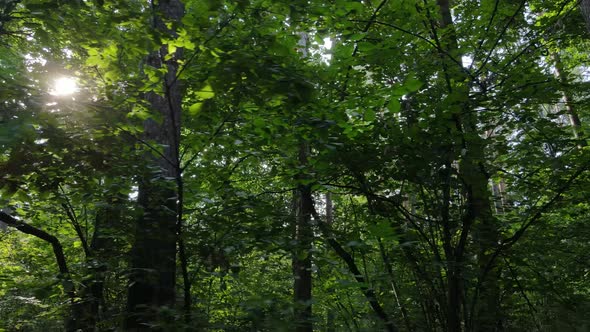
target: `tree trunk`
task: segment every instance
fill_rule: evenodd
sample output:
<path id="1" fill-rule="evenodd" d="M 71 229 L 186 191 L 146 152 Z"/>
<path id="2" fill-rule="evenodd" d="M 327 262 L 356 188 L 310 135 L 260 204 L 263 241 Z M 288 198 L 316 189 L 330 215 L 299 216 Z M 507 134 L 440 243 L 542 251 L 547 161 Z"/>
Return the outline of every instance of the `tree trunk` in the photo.
<path id="1" fill-rule="evenodd" d="M 131 270 L 128 297 L 128 315 L 126 323 L 127 330 L 151 330 L 173 317 L 159 317 L 161 309 L 174 307 L 175 302 L 176 260 L 178 195 L 176 183 L 177 170 L 179 165 L 180 122 L 182 91 L 176 76 L 178 71 L 178 61 L 182 55 L 182 50 L 178 49 L 172 54 L 168 54 L 168 48 L 164 46 L 147 57 L 146 65 L 156 69 L 163 68 L 167 69 L 160 92 L 146 92 L 145 99 L 152 111 L 161 117 L 161 123 L 149 118 L 144 125 L 144 139 L 162 148 L 158 154 L 148 156 L 149 171 L 140 178 L 138 201 L 143 213 L 137 221 L 134 243 L 132 249 Z M 182 2 L 178 0 L 163 0 L 152 3 L 154 15 L 153 19 L 155 31 L 175 38 L 175 31 L 183 15 L 184 10 Z"/>
<path id="2" fill-rule="evenodd" d="M 311 187 L 309 184 L 299 183 L 297 192 L 295 218 L 294 237 L 296 244 L 292 264 L 294 276 L 294 294 L 295 316 L 295 332 L 313 332 L 312 315 L 312 307 L 311 303 L 312 297 L 312 251 L 313 232 L 311 225 L 311 218 L 313 206 Z M 305 143 L 301 143 L 299 149 L 299 155 L 298 157 L 300 165 L 307 165 L 308 152 L 309 146 Z M 305 180 L 306 175 L 300 175 L 297 180 L 301 181 Z"/>
<path id="3" fill-rule="evenodd" d="M 590 0 L 581 0 L 580 3 L 580 8 L 583 16 L 586 23 L 587 30 L 590 32 Z"/>
<path id="4" fill-rule="evenodd" d="M 474 240 L 478 248 L 479 279 L 476 294 L 478 293 L 476 310 L 473 319 L 473 328 L 477 331 L 495 331 L 500 318 L 499 301 L 500 296 L 498 280 L 499 276 L 499 266 L 496 264 L 488 265 L 499 240 L 498 226 L 492 212 L 487 178 L 479 169 L 478 165 L 468 160 L 483 160 L 483 147 L 479 149 L 480 144 L 470 144 L 470 148 L 474 153 L 465 155 L 465 162 L 461 163 L 463 180 L 467 185 L 467 218 L 472 219 L 465 222 L 474 223 Z"/>
<path id="5" fill-rule="evenodd" d="M 489 264 L 493 250 L 497 245 L 499 236 L 496 221 L 492 213 L 488 180 L 484 164 L 486 143 L 478 131 L 478 119 L 469 99 L 469 78 L 460 66 L 462 57 L 454 27 L 449 0 L 437 0 L 440 14 L 440 29 L 432 32 L 436 35 L 440 31 L 439 45 L 444 64 L 443 69 L 448 87 L 448 94 L 455 100 L 462 100 L 458 106 L 455 101 L 450 103 L 448 112 L 453 123 L 450 128 L 453 132 L 457 132 L 460 139 L 458 149 L 462 154 L 459 164 L 459 176 L 463 185 L 463 191 L 467 201 L 461 222 L 460 238 L 454 249 L 446 251 L 449 260 L 447 324 L 447 331 L 461 331 L 461 311 L 463 291 L 462 274 L 462 267 L 469 234 L 473 231 L 473 239 L 477 248 L 477 258 L 479 269 L 479 278 L 475 301 L 477 305 L 472 313 L 473 328 L 478 331 L 495 331 L 500 317 L 499 305 L 498 268 L 496 264 Z"/>
<path id="6" fill-rule="evenodd" d="M 325 195 L 326 221 L 327 225 L 331 226 L 334 220 L 333 213 L 333 204 L 331 192 L 327 192 Z M 334 325 L 335 323 L 335 311 L 331 306 L 327 308 L 326 319 L 326 332 L 335 332 L 336 330 Z"/>
<path id="7" fill-rule="evenodd" d="M 176 178 L 178 194 L 177 207 L 177 224 L 176 222 L 178 241 L 178 258 L 181 270 L 183 282 L 183 295 L 184 301 L 183 305 L 184 313 L 185 323 L 189 324 L 191 320 L 191 309 L 192 305 L 191 286 L 188 270 L 188 261 L 184 239 L 183 211 L 184 195 L 184 183 L 182 177 L 182 170 L 178 166 L 177 171 Z"/>
<path id="8" fill-rule="evenodd" d="M 566 112 L 568 115 L 569 121 L 572 128 L 573 134 L 575 139 L 584 138 L 581 121 L 573 101 L 573 96 L 568 92 L 567 87 L 569 83 L 569 77 L 568 73 L 565 68 L 558 53 L 552 53 L 551 55 L 554 61 L 555 69 L 555 74 L 558 79 L 560 83 L 564 88 L 562 91 L 563 99 Z M 585 140 L 581 140 L 579 144 L 584 147 L 586 144 Z"/>
<path id="9" fill-rule="evenodd" d="M 80 323 L 79 328 L 83 331 L 95 331 L 97 323 L 101 321 L 101 316 L 106 309 L 106 304 L 104 298 L 104 282 L 107 274 L 111 271 L 112 267 L 118 265 L 117 262 L 123 251 L 120 245 L 115 240 L 120 233 L 122 222 L 121 224 L 122 203 L 126 200 L 118 192 L 118 186 L 115 186 L 114 192 L 110 192 L 105 199 L 105 205 L 98 208 L 96 213 L 92 240 L 89 246 L 89 255 L 86 259 L 87 272 L 88 276 L 82 282 L 79 292 L 80 302 L 77 303 Z"/>

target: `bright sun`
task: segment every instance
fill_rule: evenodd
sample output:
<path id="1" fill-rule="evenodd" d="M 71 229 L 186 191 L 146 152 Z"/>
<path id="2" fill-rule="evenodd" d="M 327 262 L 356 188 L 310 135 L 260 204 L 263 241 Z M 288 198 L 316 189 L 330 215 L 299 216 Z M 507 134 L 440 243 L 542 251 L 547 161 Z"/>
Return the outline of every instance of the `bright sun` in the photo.
<path id="1" fill-rule="evenodd" d="M 54 80 L 53 88 L 50 90 L 50 94 L 57 96 L 65 96 L 70 95 L 78 91 L 77 83 L 75 79 L 70 77 L 62 77 Z"/>

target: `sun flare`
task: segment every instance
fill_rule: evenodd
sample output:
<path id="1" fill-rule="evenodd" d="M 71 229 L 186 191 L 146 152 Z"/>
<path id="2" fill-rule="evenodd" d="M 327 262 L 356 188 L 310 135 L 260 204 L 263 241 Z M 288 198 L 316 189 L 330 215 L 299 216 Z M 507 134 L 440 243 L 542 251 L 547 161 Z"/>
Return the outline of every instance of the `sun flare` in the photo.
<path id="1" fill-rule="evenodd" d="M 78 87 L 75 79 L 70 77 L 62 77 L 55 79 L 51 91 L 50 89 L 50 94 L 56 96 L 65 96 L 73 94 L 78 91 Z"/>

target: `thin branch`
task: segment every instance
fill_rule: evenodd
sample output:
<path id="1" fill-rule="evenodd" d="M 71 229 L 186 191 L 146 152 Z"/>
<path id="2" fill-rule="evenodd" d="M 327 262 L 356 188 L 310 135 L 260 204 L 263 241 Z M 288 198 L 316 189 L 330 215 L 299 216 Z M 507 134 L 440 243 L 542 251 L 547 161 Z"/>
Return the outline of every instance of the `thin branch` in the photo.
<path id="1" fill-rule="evenodd" d="M 213 134 L 209 139 L 209 143 L 210 142 L 221 133 L 221 131 L 226 123 L 229 122 L 230 117 L 234 114 L 232 113 L 224 118 L 221 123 Z M 184 172 L 185 169 L 190 166 L 193 161 L 200 156 L 200 152 L 196 152 L 185 164 L 184 166 L 180 167 L 181 172 Z"/>
<path id="2" fill-rule="evenodd" d="M 185 61 L 184 65 L 180 67 L 180 68 L 176 74 L 174 79 L 169 83 L 172 85 L 179 79 L 181 75 L 188 66 L 202 53 L 200 49 L 198 49 Z M 215 32 L 215 33 L 205 40 L 202 44 L 203 46 L 207 44 L 218 36 L 225 27 L 227 27 L 236 16 L 236 14 L 232 14 L 225 22 L 223 22 Z"/>
<path id="3" fill-rule="evenodd" d="M 504 252 L 516 244 L 525 233 L 527 229 L 540 220 L 544 213 L 559 200 L 560 200 L 565 193 L 571 186 L 576 179 L 590 168 L 590 163 L 586 163 L 570 176 L 566 183 L 559 188 L 554 196 L 547 202 L 537 209 L 537 211 L 526 221 L 522 224 L 521 228 L 514 233 L 514 235 L 506 239 L 502 240 L 500 244 L 494 252 L 486 264 L 475 288 L 471 305 L 473 311 L 474 303 L 480 290 L 482 285 L 482 281 L 491 270 L 497 258 Z"/>
<path id="4" fill-rule="evenodd" d="M 157 156 L 163 159 L 168 163 L 173 166 L 175 165 L 173 161 L 169 160 L 163 153 L 147 142 L 139 137 L 133 134 L 127 130 L 117 125 L 115 125 L 115 127 L 125 134 L 144 145 L 149 149 L 156 153 Z"/>
<path id="5" fill-rule="evenodd" d="M 479 75 L 486 66 L 490 59 L 493 53 L 511 24 L 524 7 L 526 0 L 522 0 L 519 6 L 504 26 L 502 30 L 489 50 L 485 58 L 480 67 L 476 72 L 476 75 Z"/>
<path id="6" fill-rule="evenodd" d="M 378 14 L 380 10 L 384 7 L 388 0 L 382 0 L 373 12 L 369 20 L 364 22 L 366 26 L 361 30 L 363 34 L 364 33 L 368 32 L 371 27 L 375 22 Z M 350 72 L 353 66 L 349 65 L 347 69 L 343 84 L 341 91 L 341 99 L 344 99 L 348 85 L 348 83 L 350 76 Z M 353 58 L 357 55 L 359 48 L 358 43 L 355 44 L 351 57 Z"/>
<path id="7" fill-rule="evenodd" d="M 325 239 L 332 248 L 347 265 L 356 280 L 360 284 L 360 288 L 373 310 L 382 321 L 384 322 L 385 326 L 389 332 L 397 332 L 398 330 L 397 326 L 391 320 L 381 305 L 377 300 L 375 292 L 373 289 L 368 287 L 367 282 L 355 262 L 353 257 L 346 251 L 338 241 L 336 241 L 328 224 L 324 222 L 317 212 L 313 203 L 312 205 L 312 215 Z"/>
<path id="8" fill-rule="evenodd" d="M 425 42 L 434 48 L 438 52 L 447 57 L 459 67 L 465 74 L 469 76 L 472 80 L 477 81 L 477 77 L 473 75 L 470 71 L 463 67 L 463 64 L 458 60 L 453 57 L 445 50 L 434 42 L 427 38 L 417 33 L 408 30 L 394 24 L 375 20 L 373 23 L 389 27 L 409 35 L 417 38 Z M 367 22 L 362 20 L 350 20 L 356 22 Z"/>
<path id="9" fill-rule="evenodd" d="M 534 306 L 526 294 L 524 289 L 521 283 L 518 279 L 518 277 L 515 270 L 506 258 L 504 256 L 503 260 L 508 268 L 516 284 L 519 291 L 525 300 L 531 312 L 530 313 L 536 326 L 538 331 L 542 331 L 541 327 L 536 318 L 535 315 L 537 312 L 536 308 Z"/>
<path id="10" fill-rule="evenodd" d="M 82 227 L 79 222 L 68 195 L 66 193 L 62 185 L 58 183 L 55 192 L 57 196 L 62 198 L 64 201 L 61 205 L 68 218 L 80 240 L 81 241 L 84 253 L 87 258 L 91 256 L 91 252 L 84 229 Z M 36 168 L 36 172 L 43 177 L 46 181 L 51 182 L 49 177 L 40 169 Z"/>
<path id="11" fill-rule="evenodd" d="M 499 5 L 500 0 L 495 0 L 495 2 L 493 10 L 487 25 L 485 29 L 484 36 L 490 35 L 489 34 L 489 32 L 494 19 L 497 13 Z M 481 38 L 478 44 L 477 49 L 477 50 L 481 50 L 484 42 L 486 41 L 486 38 Z M 472 67 L 475 62 L 476 61 L 472 61 L 470 68 L 472 68 Z"/>

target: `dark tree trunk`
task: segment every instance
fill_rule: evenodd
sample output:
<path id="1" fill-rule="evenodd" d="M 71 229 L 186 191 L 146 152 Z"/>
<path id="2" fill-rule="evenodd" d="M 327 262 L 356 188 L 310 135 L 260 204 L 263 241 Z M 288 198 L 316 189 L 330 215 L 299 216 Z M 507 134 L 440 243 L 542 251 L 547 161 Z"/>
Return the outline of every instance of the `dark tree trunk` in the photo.
<path id="1" fill-rule="evenodd" d="M 184 239 L 183 230 L 184 232 L 183 214 L 184 192 L 184 184 L 180 167 L 178 167 L 177 170 L 176 180 L 178 193 L 177 220 L 176 224 L 178 240 L 178 255 L 183 281 L 183 297 L 184 301 L 183 306 L 184 311 L 185 323 L 190 323 L 191 319 L 191 309 L 192 305 L 191 290 L 191 284 L 188 272 L 188 261 Z"/>
<path id="2" fill-rule="evenodd" d="M 313 206 L 311 186 L 307 184 L 300 183 L 297 190 L 294 232 L 294 237 L 296 244 L 292 262 L 294 277 L 295 332 L 313 332 L 312 315 L 312 275 L 311 271 L 312 265 L 312 250 L 313 233 L 311 225 L 311 218 Z M 300 165 L 307 165 L 308 151 L 308 145 L 302 142 L 299 149 L 299 161 Z M 298 180 L 303 181 L 306 175 L 301 175 Z"/>
<path id="3" fill-rule="evenodd" d="M 447 278 L 448 295 L 447 310 L 447 331 L 462 331 L 461 316 L 462 298 L 465 294 L 462 280 L 463 276 L 462 267 L 470 233 L 476 246 L 479 278 L 471 308 L 462 308 L 471 315 L 472 327 L 468 321 L 464 322 L 467 329 L 474 328 L 478 331 L 494 331 L 500 316 L 499 304 L 498 271 L 499 267 L 495 264 L 490 264 L 491 255 L 498 243 L 498 226 L 492 213 L 491 196 L 488 186 L 488 176 L 485 170 L 485 152 L 486 143 L 478 131 L 479 120 L 469 100 L 469 78 L 461 66 L 462 54 L 460 50 L 452 16 L 449 0 L 437 0 L 440 17 L 438 21 L 440 28 L 433 28 L 433 33 L 440 48 L 440 55 L 443 60 L 443 70 L 448 88 L 448 95 L 464 101 L 459 105 L 454 102 L 449 102 L 448 109 L 443 110 L 453 120 L 450 129 L 460 135 L 455 151 L 462 151 L 463 156 L 458 163 L 459 174 L 466 203 L 460 225 L 460 235 L 457 244 L 453 247 L 448 236 L 445 240 L 449 274 Z M 454 228 L 447 220 L 446 232 Z M 453 82 L 463 82 L 457 85 Z M 521 10 L 522 5 L 517 10 Z"/>
<path id="4" fill-rule="evenodd" d="M 328 226 L 332 226 L 334 221 L 333 210 L 333 205 L 332 196 L 330 192 L 325 194 L 326 222 Z M 334 327 L 335 321 L 335 310 L 331 306 L 327 308 L 326 321 L 326 332 L 335 332 L 336 330 L 335 325 Z"/>
<path id="5" fill-rule="evenodd" d="M 179 163 L 180 123 L 182 90 L 176 76 L 178 71 L 178 61 L 183 52 L 179 49 L 173 54 L 168 55 L 167 47 L 163 47 L 149 56 L 145 64 L 156 69 L 166 67 L 167 71 L 159 93 L 153 92 L 146 93 L 145 99 L 152 111 L 161 117 L 161 123 L 149 118 L 144 125 L 144 140 L 162 149 L 155 148 L 160 152 L 148 156 L 148 171 L 140 178 L 138 203 L 144 212 L 137 223 L 132 252 L 130 282 L 128 296 L 128 314 L 126 325 L 127 330 L 154 330 L 150 326 L 166 323 L 167 317 L 159 317 L 162 308 L 173 308 L 175 303 L 176 260 L 178 196 L 176 180 Z M 173 37 L 184 12 L 183 4 L 178 0 L 162 0 L 152 4 L 154 11 L 154 30 Z M 169 28 L 165 23 L 172 23 Z"/>
<path id="6" fill-rule="evenodd" d="M 583 16 L 586 23 L 587 30 L 590 32 L 590 0 L 581 0 L 580 3 L 580 8 Z"/>
<path id="7" fill-rule="evenodd" d="M 105 200 L 105 205 L 97 209 L 92 240 L 89 246 L 89 250 L 90 256 L 86 258 L 87 272 L 88 276 L 82 283 L 79 292 L 80 302 L 76 304 L 78 307 L 77 311 L 81 322 L 79 328 L 83 331 L 95 331 L 97 323 L 100 322 L 101 316 L 106 309 L 106 304 L 104 300 L 104 284 L 106 276 L 120 257 L 122 253 L 122 249 L 115 239 L 120 235 L 121 227 L 121 222 L 122 202 L 126 199 L 118 194 L 116 188 L 114 193 L 110 194 Z"/>

